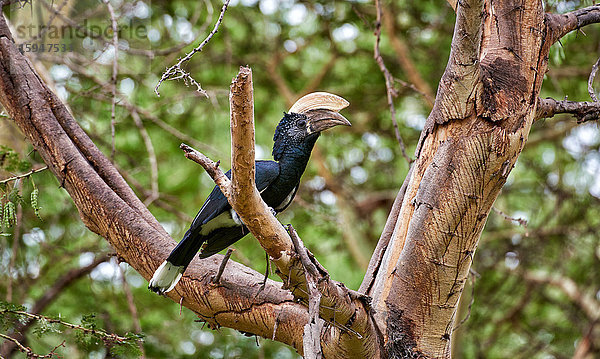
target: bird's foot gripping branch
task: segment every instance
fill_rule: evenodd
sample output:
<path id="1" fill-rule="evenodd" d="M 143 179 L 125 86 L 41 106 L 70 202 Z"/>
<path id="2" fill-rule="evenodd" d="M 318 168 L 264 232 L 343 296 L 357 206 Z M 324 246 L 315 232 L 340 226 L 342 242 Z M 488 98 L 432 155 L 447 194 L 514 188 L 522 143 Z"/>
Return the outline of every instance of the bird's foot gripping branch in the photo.
<path id="1" fill-rule="evenodd" d="M 185 144 L 180 145 L 186 157 L 200 164 L 211 177 L 217 186 L 196 218 L 201 218 L 201 223 L 193 223 L 182 242 L 196 235 L 193 241 L 207 242 L 206 247 L 220 250 L 224 243 L 226 247 L 251 231 L 277 267 L 276 272 L 282 278 L 284 288 L 290 290 L 296 300 L 308 307 L 310 319 L 304 329 L 303 350 L 306 357 L 319 357 L 329 350 L 334 351 L 339 342 L 345 343 L 349 350 L 358 350 L 363 353 L 374 353 L 376 340 L 367 297 L 348 289 L 341 283 L 333 281 L 327 272 L 303 245 L 296 232 L 290 225 L 287 230 L 273 216 L 287 207 L 293 198 L 313 147 L 321 131 L 339 125 L 351 125 L 338 111 L 346 107 L 349 103 L 338 96 L 326 93 L 312 93 L 298 100 L 280 122 L 275 132 L 273 153 L 275 161 L 254 161 L 254 132 L 252 78 L 250 69 L 244 66 L 232 83 L 230 92 L 232 148 L 232 170 L 226 173 L 219 168 L 219 164 Z M 223 215 L 241 220 L 239 236 L 231 236 L 218 245 L 211 243 L 211 237 L 202 229 L 213 219 Z M 220 201 L 219 211 L 204 219 L 203 211 L 208 206 L 214 206 L 215 201 Z M 200 247 L 191 248 L 194 256 Z M 201 257 L 206 253 L 204 248 Z"/>

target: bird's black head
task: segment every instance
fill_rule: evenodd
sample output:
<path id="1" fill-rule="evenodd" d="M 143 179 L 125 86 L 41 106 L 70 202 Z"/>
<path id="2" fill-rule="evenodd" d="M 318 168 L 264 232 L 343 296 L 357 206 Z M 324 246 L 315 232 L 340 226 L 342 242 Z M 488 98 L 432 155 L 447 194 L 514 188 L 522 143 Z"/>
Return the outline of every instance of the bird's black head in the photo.
<path id="1" fill-rule="evenodd" d="M 307 110 L 302 113 L 291 112 L 285 113 L 277 127 L 274 136 L 273 156 L 276 161 L 280 160 L 286 151 L 306 150 L 310 151 L 322 131 L 338 125 L 344 125 L 351 126 L 350 122 L 336 111 L 319 108 Z"/>

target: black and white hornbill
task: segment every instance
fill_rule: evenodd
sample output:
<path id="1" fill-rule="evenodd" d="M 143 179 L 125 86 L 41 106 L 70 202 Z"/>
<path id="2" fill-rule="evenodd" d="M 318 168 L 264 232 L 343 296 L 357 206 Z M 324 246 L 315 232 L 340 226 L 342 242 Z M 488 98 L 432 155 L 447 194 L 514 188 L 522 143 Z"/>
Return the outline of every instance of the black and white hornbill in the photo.
<path id="1" fill-rule="evenodd" d="M 277 214 L 288 207 L 296 194 L 302 174 L 305 170 L 313 147 L 321 132 L 338 125 L 351 126 L 350 122 L 337 112 L 349 105 L 346 100 L 338 96 L 323 92 L 317 92 L 305 96 L 298 100 L 283 117 L 276 128 L 272 154 L 275 161 L 260 160 L 256 161 L 255 182 L 263 200 Z M 200 258 L 209 257 L 228 247 L 249 233 L 218 187 L 216 185 L 180 242 L 155 272 L 149 283 L 149 289 L 160 294 L 172 290 L 195 255 L 200 251 Z M 227 171 L 226 176 L 231 178 L 231 171 Z"/>

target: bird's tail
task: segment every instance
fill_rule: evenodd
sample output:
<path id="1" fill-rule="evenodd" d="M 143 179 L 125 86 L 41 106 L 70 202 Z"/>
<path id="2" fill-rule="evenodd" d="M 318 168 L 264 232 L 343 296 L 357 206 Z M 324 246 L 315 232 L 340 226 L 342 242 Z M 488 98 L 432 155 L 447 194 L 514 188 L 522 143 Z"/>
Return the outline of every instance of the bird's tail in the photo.
<path id="1" fill-rule="evenodd" d="M 201 236 L 194 235 L 188 231 L 166 260 L 158 267 L 149 283 L 148 288 L 156 293 L 161 294 L 171 291 L 179 281 L 183 273 L 187 267 L 199 250 L 204 242 L 204 238 Z"/>

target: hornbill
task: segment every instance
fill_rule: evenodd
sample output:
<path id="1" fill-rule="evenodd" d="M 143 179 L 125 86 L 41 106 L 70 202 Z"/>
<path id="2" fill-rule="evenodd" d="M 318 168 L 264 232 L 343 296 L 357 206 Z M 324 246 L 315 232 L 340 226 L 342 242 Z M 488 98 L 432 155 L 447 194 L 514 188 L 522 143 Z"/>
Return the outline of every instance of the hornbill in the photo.
<path id="1" fill-rule="evenodd" d="M 345 99 L 329 93 L 317 92 L 305 96 L 298 100 L 283 117 L 277 127 L 273 138 L 274 144 L 272 154 L 275 161 L 259 160 L 255 162 L 255 178 L 256 186 L 266 204 L 271 208 L 275 215 L 289 207 L 298 189 L 300 179 L 306 167 L 312 150 L 321 132 L 338 125 L 351 126 L 350 122 L 337 112 L 350 105 Z M 226 248 L 245 236 L 249 232 L 218 187 L 215 186 L 198 213 L 183 238 L 162 264 L 158 267 L 149 283 L 149 289 L 157 293 L 162 294 L 173 289 L 198 251 L 200 251 L 199 258 L 206 258 L 215 254 Z M 225 175 L 231 179 L 231 169 Z"/>

